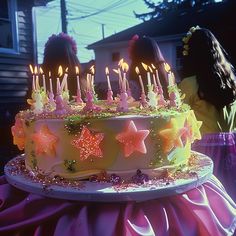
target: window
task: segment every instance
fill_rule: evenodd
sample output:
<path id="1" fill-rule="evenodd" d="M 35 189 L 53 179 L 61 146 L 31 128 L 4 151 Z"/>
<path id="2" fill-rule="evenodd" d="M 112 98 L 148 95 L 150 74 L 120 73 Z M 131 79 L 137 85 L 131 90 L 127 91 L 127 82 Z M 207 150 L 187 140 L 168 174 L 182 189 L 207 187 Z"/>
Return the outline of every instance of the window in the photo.
<path id="1" fill-rule="evenodd" d="M 118 52 L 113 52 L 112 55 L 112 62 L 118 62 L 120 59 L 120 53 Z"/>
<path id="2" fill-rule="evenodd" d="M 0 0 L 0 33 L 1 31 L 0 38 L 0 52 L 3 53 L 16 53 L 18 50 L 17 41 L 17 37 L 16 16 L 15 17 L 16 10 L 16 0 Z"/>

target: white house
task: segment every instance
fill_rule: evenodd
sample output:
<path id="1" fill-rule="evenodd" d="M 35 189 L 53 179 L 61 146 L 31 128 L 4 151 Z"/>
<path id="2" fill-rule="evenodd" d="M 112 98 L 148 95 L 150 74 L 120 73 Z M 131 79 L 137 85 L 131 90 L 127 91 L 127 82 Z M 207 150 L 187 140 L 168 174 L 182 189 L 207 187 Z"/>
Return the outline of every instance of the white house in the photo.
<path id="1" fill-rule="evenodd" d="M 128 50 L 128 44 L 133 35 L 137 34 L 140 35 L 145 35 L 154 38 L 157 42 L 166 60 L 171 66 L 174 71 L 180 72 L 181 68 L 182 50 L 182 39 L 190 27 L 198 25 L 210 29 L 215 34 L 226 49 L 231 52 L 235 61 L 236 52 L 234 40 L 232 39 L 232 35 L 235 35 L 236 29 L 235 17 L 234 16 L 236 8 L 235 1 L 217 3 L 199 8 L 200 7 L 194 7 L 186 9 L 178 9 L 165 15 L 165 17 L 152 19 L 101 40 L 87 46 L 86 48 L 94 50 L 95 55 L 96 73 L 95 82 L 105 82 L 105 67 L 108 66 L 110 70 L 110 76 L 112 81 L 117 80 L 117 75 L 111 70 L 117 68 L 117 64 L 120 59 L 123 58 L 129 63 Z"/>

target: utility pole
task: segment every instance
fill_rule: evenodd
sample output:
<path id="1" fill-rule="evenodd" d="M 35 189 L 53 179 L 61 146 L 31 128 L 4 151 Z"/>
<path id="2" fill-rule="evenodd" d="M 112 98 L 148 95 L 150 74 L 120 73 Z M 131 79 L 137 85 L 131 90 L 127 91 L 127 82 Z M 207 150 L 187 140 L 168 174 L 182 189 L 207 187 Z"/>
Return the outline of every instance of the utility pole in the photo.
<path id="1" fill-rule="evenodd" d="M 67 18 L 67 14 L 66 1 L 64 0 L 60 0 L 61 12 L 61 18 L 62 32 L 66 33 L 67 35 L 67 23 L 68 25 Z"/>
<path id="2" fill-rule="evenodd" d="M 105 32 L 104 28 L 105 24 L 101 24 L 102 26 L 102 37 L 104 40 L 105 36 Z"/>

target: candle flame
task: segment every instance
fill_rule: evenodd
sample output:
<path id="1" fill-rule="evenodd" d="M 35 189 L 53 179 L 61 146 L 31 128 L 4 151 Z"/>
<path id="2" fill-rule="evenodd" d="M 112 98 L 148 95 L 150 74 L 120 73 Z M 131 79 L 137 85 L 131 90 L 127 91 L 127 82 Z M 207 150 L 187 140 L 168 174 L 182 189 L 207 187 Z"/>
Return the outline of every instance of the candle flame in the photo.
<path id="1" fill-rule="evenodd" d="M 80 74 L 79 73 L 79 67 L 77 66 L 75 66 L 76 75 Z"/>
<path id="2" fill-rule="evenodd" d="M 151 67 L 149 65 L 148 67 L 150 72 L 153 73 L 153 71 Z"/>
<path id="3" fill-rule="evenodd" d="M 35 66 L 34 71 L 35 75 L 36 74 L 38 73 L 38 68 L 39 67 Z"/>
<path id="4" fill-rule="evenodd" d="M 114 72 L 118 74 L 120 72 L 116 69 L 113 69 Z"/>
<path id="5" fill-rule="evenodd" d="M 171 69 L 168 63 L 164 63 L 164 67 L 166 71 L 166 72 L 170 72 L 170 68 Z"/>
<path id="6" fill-rule="evenodd" d="M 156 68 L 153 63 L 152 65 L 151 63 L 151 67 L 155 70 Z"/>
<path id="7" fill-rule="evenodd" d="M 40 74 L 43 74 L 44 73 L 42 68 L 40 66 L 39 70 Z"/>
<path id="8" fill-rule="evenodd" d="M 60 65 L 58 69 L 58 75 L 61 76 L 62 76 L 63 72 L 62 66 Z"/>
<path id="9" fill-rule="evenodd" d="M 65 73 L 68 73 L 68 66 L 65 70 Z"/>
<path id="10" fill-rule="evenodd" d="M 140 72 L 139 69 L 136 65 L 135 70 L 135 71 L 139 76 Z"/>
<path id="11" fill-rule="evenodd" d="M 125 72 L 127 72 L 129 68 L 129 65 L 125 62 L 123 62 L 121 66 L 122 70 Z"/>
<path id="12" fill-rule="evenodd" d="M 95 71 L 95 68 L 93 64 L 90 68 L 91 73 L 94 75 Z"/>
<path id="13" fill-rule="evenodd" d="M 32 74 L 34 74 L 34 70 L 32 65 L 30 63 L 29 67 Z"/>
<path id="14" fill-rule="evenodd" d="M 49 79 L 51 76 L 51 71 L 49 71 Z"/>
<path id="15" fill-rule="evenodd" d="M 109 74 L 109 70 L 107 66 L 105 69 L 106 76 L 107 75 Z"/>
<path id="16" fill-rule="evenodd" d="M 141 62 L 141 63 L 143 67 L 147 72 L 148 68 L 148 67 L 145 63 Z"/>
<path id="17" fill-rule="evenodd" d="M 119 63 L 118 61 L 118 66 L 120 66 L 121 67 L 124 61 L 123 57 L 122 59 L 120 59 Z"/>

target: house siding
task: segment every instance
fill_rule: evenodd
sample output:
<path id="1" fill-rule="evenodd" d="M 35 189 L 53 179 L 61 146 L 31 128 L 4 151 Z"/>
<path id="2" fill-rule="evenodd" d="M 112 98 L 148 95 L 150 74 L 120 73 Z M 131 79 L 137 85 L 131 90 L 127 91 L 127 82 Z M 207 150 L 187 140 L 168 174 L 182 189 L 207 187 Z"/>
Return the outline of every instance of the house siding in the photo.
<path id="1" fill-rule="evenodd" d="M 14 53 L 0 53 L 0 133 L 2 137 L 0 140 L 0 175 L 2 171 L 4 164 L 11 158 L 17 155 L 19 151 L 13 143 L 11 132 L 11 127 L 14 123 L 16 113 L 26 108 L 26 99 L 29 87 L 29 69 L 28 65 L 33 62 L 33 44 L 32 21 L 32 0 L 16 0 L 17 8 L 16 16 L 18 40 L 19 43 L 18 48 L 18 52 Z"/>
<path id="2" fill-rule="evenodd" d="M 17 0 L 17 30 L 19 42 L 19 51 L 13 54 L 5 53 L 0 53 L 0 104 L 1 110 L 7 110 L 15 108 L 19 105 L 20 106 L 24 105 L 26 100 L 26 96 L 28 89 L 28 66 L 33 60 L 32 20 L 32 12 L 31 14 L 32 5 L 31 1 L 27 1 Z"/>

